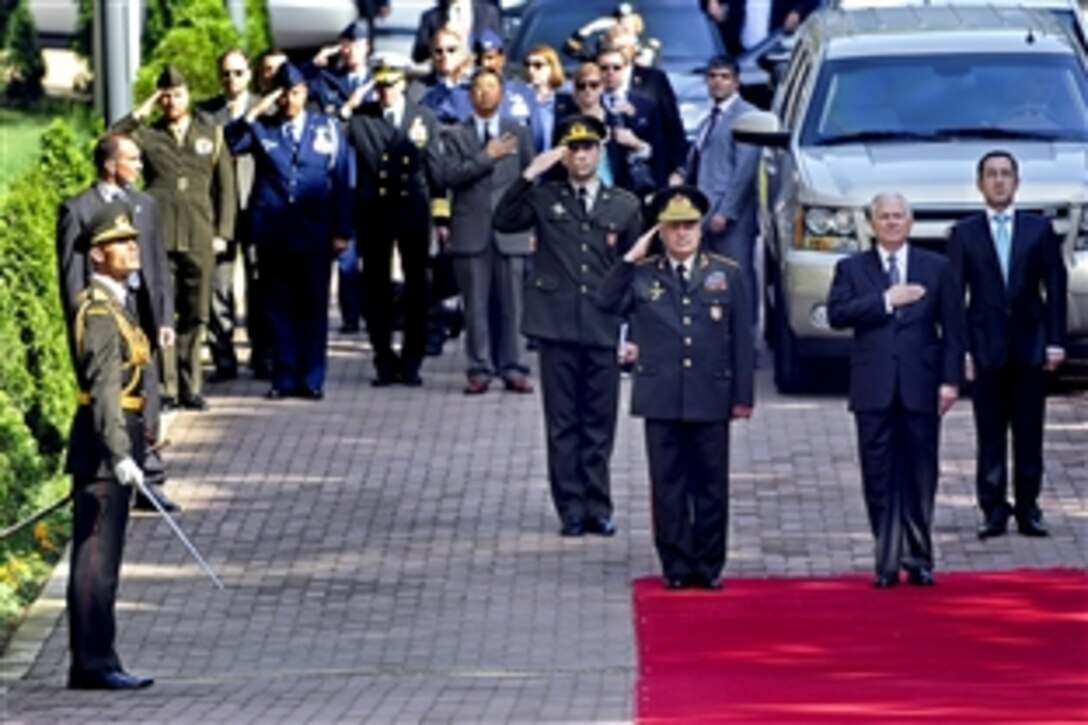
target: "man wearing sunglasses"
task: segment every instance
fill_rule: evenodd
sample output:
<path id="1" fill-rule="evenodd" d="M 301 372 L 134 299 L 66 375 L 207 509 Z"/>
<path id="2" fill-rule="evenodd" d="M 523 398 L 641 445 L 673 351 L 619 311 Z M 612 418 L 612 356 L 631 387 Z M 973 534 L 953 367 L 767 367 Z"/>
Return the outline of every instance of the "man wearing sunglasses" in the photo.
<path id="1" fill-rule="evenodd" d="M 485 29 L 489 29 L 496 33 L 502 33 L 501 15 L 496 3 L 492 3 L 485 0 L 437 0 L 436 6 L 424 12 L 421 16 L 412 51 L 412 60 L 416 63 L 421 63 L 427 60 L 432 43 L 432 38 L 441 28 L 450 27 L 454 29 L 468 42 L 481 36 Z"/>
<path id="2" fill-rule="evenodd" d="M 213 277 L 207 341 L 215 369 L 207 382 L 220 382 L 237 378 L 238 363 L 233 341 L 235 324 L 234 267 L 240 245 L 245 252 L 247 329 L 251 344 L 251 366 L 258 375 L 267 376 L 270 372 L 268 342 L 260 319 L 263 314 L 255 287 L 257 283 L 252 246 L 245 237 L 245 219 L 254 173 L 253 161 L 250 155 L 232 156 L 235 174 L 237 207 L 234 232 L 224 252 L 216 255 Z M 219 59 L 221 94 L 199 104 L 199 108 L 222 126 L 248 113 L 258 100 L 248 89 L 251 78 L 250 63 L 241 49 L 233 48 L 222 53 Z"/>
<path id="3" fill-rule="evenodd" d="M 433 35 L 431 53 L 431 72 L 412 81 L 407 90 L 408 98 L 430 109 L 441 124 L 447 126 L 461 123 L 471 117 L 473 111 L 467 79 L 471 64 L 464 41 L 459 32 L 451 28 L 442 28 Z"/>
<path id="4" fill-rule="evenodd" d="M 596 306 L 597 291 L 609 269 L 639 236 L 642 225 L 639 201 L 628 192 L 604 185 L 597 174 L 605 125 L 596 118 L 578 114 L 562 121 L 558 127 L 559 145 L 536 156 L 519 178 L 507 189 L 494 211 L 493 222 L 496 232 L 515 233 L 533 229 L 536 241 L 532 269 L 525 289 L 522 333 L 538 341 L 551 493 L 561 523 L 560 536 L 576 538 L 588 533 L 611 537 L 615 533 L 608 467 L 615 433 L 619 385 L 619 366 L 616 354 L 621 318 Z M 541 180 L 548 170 L 561 162 L 567 171 L 562 180 Z"/>

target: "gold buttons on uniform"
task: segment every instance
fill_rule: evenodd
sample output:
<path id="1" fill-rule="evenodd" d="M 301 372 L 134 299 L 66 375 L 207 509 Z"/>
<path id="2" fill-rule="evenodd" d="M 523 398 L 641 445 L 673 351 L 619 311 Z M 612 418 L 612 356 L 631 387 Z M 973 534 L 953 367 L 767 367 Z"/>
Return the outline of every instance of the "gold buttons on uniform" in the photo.
<path id="1" fill-rule="evenodd" d="M 692 338 L 690 337 L 685 337 L 684 340 L 684 345 L 688 347 L 692 346 L 693 342 Z"/>
<path id="2" fill-rule="evenodd" d="M 582 242 L 581 247 L 581 251 L 584 252 L 588 252 L 588 245 Z"/>
<path id="3" fill-rule="evenodd" d="M 692 360 L 689 358 L 684 358 L 683 361 L 683 367 L 686 368 L 691 368 L 692 366 Z"/>
<path id="4" fill-rule="evenodd" d="M 186 191 L 189 187 L 189 182 L 187 177 L 182 176 L 177 178 L 177 186 L 178 190 L 182 192 Z"/>
<path id="5" fill-rule="evenodd" d="M 682 324 L 686 326 L 690 326 L 692 324 L 691 321 L 691 317 L 686 315 L 682 318 Z"/>
<path id="6" fill-rule="evenodd" d="M 589 231 L 591 226 L 587 223 L 583 223 L 582 228 L 583 231 Z"/>
<path id="7" fill-rule="evenodd" d="M 681 302 L 685 305 L 690 305 L 692 300 L 688 297 L 683 297 Z"/>
<path id="8" fill-rule="evenodd" d="M 588 289 L 586 285 L 581 285 L 580 287 L 580 291 L 583 295 L 588 293 Z"/>
<path id="9" fill-rule="evenodd" d="M 584 273 L 588 273 L 589 269 L 587 264 L 582 264 L 581 267 L 581 271 L 584 275 Z"/>

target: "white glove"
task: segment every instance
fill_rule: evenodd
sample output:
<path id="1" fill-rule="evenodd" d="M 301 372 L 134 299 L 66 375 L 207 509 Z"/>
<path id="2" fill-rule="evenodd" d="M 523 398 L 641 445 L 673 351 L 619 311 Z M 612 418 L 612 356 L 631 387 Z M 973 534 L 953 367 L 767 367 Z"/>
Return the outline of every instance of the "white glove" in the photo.
<path id="1" fill-rule="evenodd" d="M 123 485 L 138 485 L 144 482 L 144 473 L 131 457 L 125 457 L 114 466 L 114 474 L 119 483 Z"/>

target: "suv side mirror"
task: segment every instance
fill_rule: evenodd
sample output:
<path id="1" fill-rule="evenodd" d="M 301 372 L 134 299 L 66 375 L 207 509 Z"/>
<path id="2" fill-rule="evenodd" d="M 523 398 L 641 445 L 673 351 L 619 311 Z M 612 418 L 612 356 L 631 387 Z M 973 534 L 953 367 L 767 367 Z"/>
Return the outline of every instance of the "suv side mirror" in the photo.
<path id="1" fill-rule="evenodd" d="M 790 142 L 791 136 L 790 131 L 782 129 L 780 121 L 775 114 L 763 111 L 751 111 L 740 116 L 735 120 L 732 129 L 733 136 L 739 142 L 762 146 L 781 148 L 787 148 Z"/>

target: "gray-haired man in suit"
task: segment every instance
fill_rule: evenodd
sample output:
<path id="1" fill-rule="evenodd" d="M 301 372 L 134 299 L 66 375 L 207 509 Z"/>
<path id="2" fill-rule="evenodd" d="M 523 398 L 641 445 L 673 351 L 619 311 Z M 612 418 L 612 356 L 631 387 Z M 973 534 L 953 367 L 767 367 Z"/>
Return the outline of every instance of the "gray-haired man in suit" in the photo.
<path id="1" fill-rule="evenodd" d="M 496 71 L 480 68 L 473 77 L 470 90 L 474 116 L 447 131 L 442 176 L 453 193 L 448 247 L 465 306 L 466 351 L 468 362 L 466 395 L 486 393 L 493 374 L 501 376 L 508 391 L 520 393 L 533 392 L 527 377 L 528 369 L 521 357 L 518 333 L 522 310 L 522 284 L 526 256 L 531 252 L 528 231 L 507 234 L 492 230 L 492 213 L 506 189 L 518 178 L 533 158 L 532 140 L 526 127 L 519 122 L 498 116 L 503 97 L 503 80 Z M 497 326 L 491 330 L 490 321 L 492 308 Z"/>
<path id="2" fill-rule="evenodd" d="M 745 273 L 752 307 L 752 321 L 757 319 L 758 288 L 754 263 L 754 244 L 757 233 L 756 175 L 759 159 L 759 150 L 756 146 L 736 143 L 732 135 L 732 127 L 738 117 L 756 109 L 739 95 L 739 77 L 737 62 L 728 56 L 718 56 L 709 60 L 706 71 L 706 81 L 712 107 L 708 115 L 700 124 L 685 166 L 671 180 L 673 184 L 684 183 L 697 186 L 710 200 L 710 210 L 704 222 L 704 238 L 707 249 L 730 258 L 737 262 Z"/>

